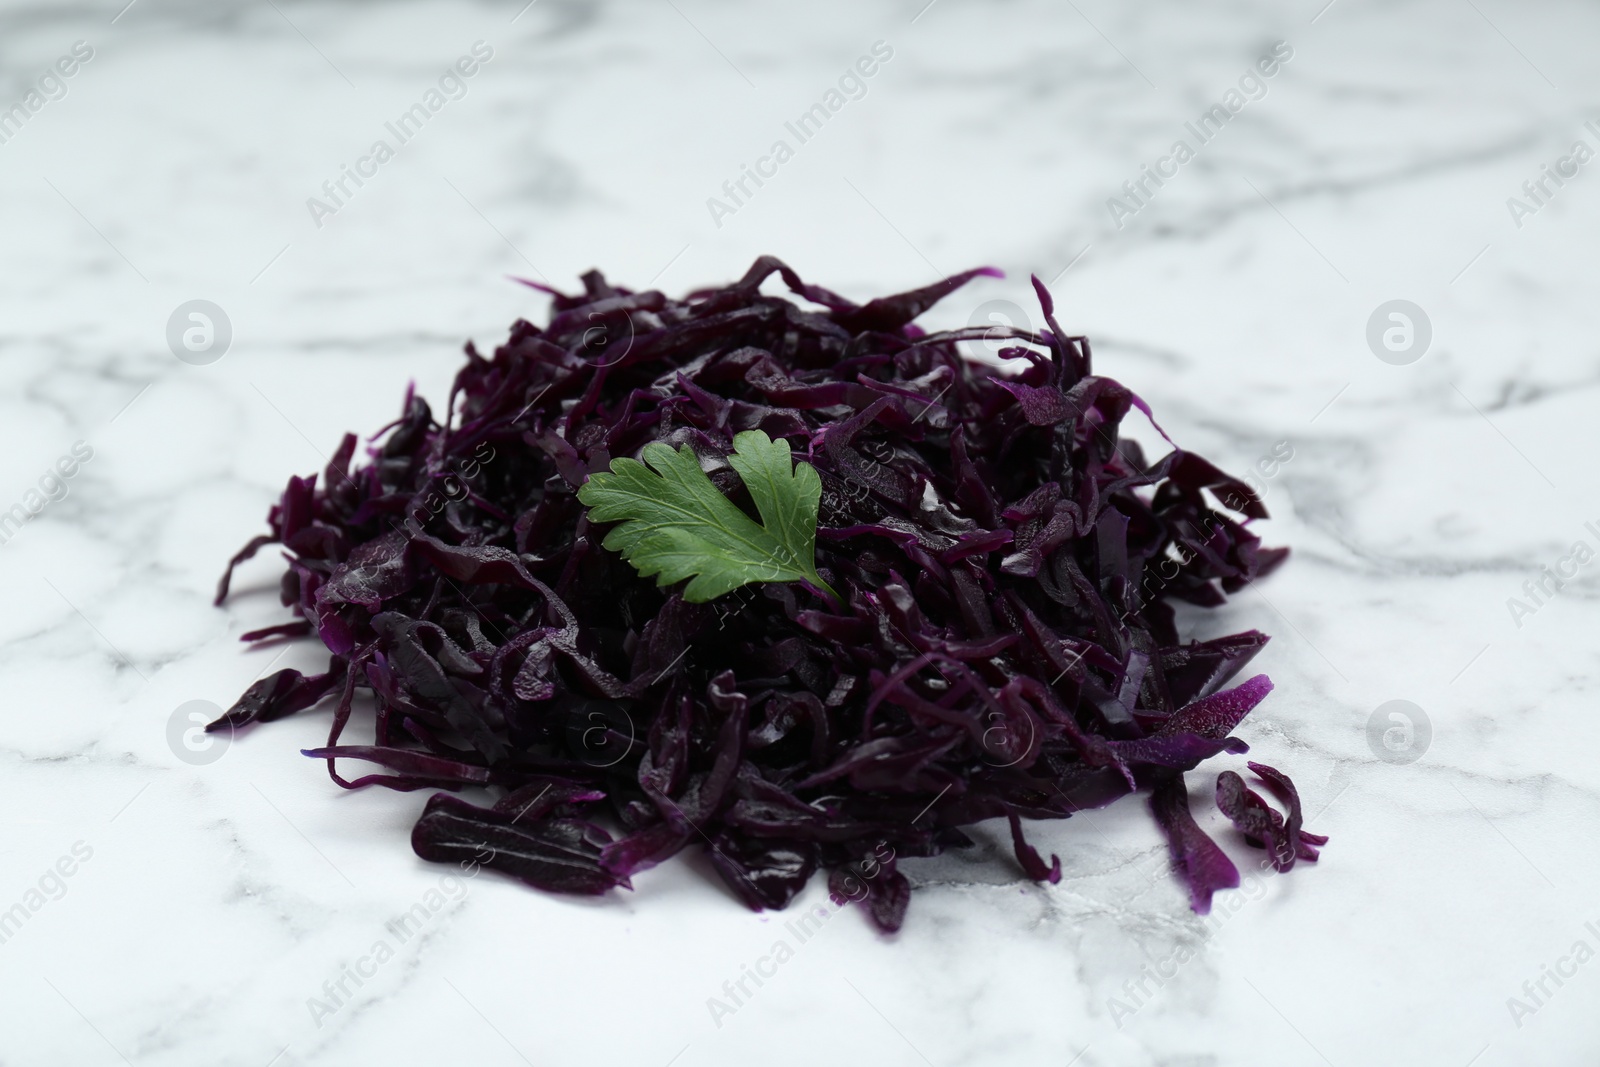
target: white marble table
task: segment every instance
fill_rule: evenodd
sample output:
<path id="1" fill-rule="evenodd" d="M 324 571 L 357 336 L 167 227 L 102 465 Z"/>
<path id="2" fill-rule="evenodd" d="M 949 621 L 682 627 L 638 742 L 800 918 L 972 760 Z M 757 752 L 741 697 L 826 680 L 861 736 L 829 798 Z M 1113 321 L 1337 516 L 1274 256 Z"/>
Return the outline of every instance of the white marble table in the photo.
<path id="1" fill-rule="evenodd" d="M 23 103 L 0 149 L 0 508 L 43 506 L 1 549 L 0 910 L 0 1065 L 582 1064 L 1327 1065 L 1591 1065 L 1600 1051 L 1600 859 L 1597 562 L 1580 565 L 1572 546 L 1600 549 L 1595 413 L 1600 374 L 1594 258 L 1600 176 L 1570 157 L 1576 140 L 1596 149 L 1595 8 L 1570 2 L 1142 4 L 953 1 L 792 5 L 673 0 L 230 4 L 153 0 L 68 5 L 7 1 L 0 9 L 0 109 Z M 921 865 L 907 927 L 890 944 L 852 912 L 835 917 L 731 1017 L 713 1020 L 705 1002 L 772 947 L 787 917 L 748 914 L 689 860 L 655 869 L 614 900 L 554 900 L 494 875 L 447 883 L 406 845 L 422 794 L 343 793 L 299 750 L 325 737 L 325 710 L 258 730 L 200 765 L 169 743 L 168 722 L 186 701 L 228 704 L 281 650 L 245 651 L 238 634 L 282 619 L 271 552 L 245 569 L 225 611 L 209 604 L 217 573 L 292 473 L 314 471 L 345 429 L 371 431 L 393 416 L 407 379 L 441 396 L 466 338 L 492 346 L 515 317 L 545 311 L 508 273 L 568 284 L 593 265 L 624 283 L 680 290 L 737 275 L 760 252 L 780 253 L 810 278 L 864 298 L 985 262 L 1006 268 L 928 317 L 955 326 L 993 299 L 1026 306 L 1030 271 L 1050 282 L 1065 324 L 1094 338 L 1099 367 L 1143 393 L 1174 437 L 1233 470 L 1287 442 L 1294 455 L 1266 482 L 1270 541 L 1293 546 L 1290 565 L 1219 612 L 1187 619 L 1203 635 L 1258 626 L 1276 637 L 1258 662 L 1279 688 L 1241 730 L 1257 756 L 1294 774 L 1328 846 L 1321 864 L 1222 895 L 1209 923 L 1191 914 L 1140 802 L 1034 830 L 1067 871 L 1053 888 L 1023 882 L 1003 849 Z M 193 366 L 168 350 L 168 316 L 195 298 L 222 307 L 233 333 L 223 359 Z M 1367 724 L 1392 699 L 1423 708 L 1432 740 L 1410 763 L 1377 758 Z M 1365 336 L 1375 309 L 1399 298 L 1424 310 L 1432 340 L 1381 361 Z M 880 41 L 892 55 L 803 143 L 786 129 Z M 480 42 L 486 59 L 404 144 L 387 129 Z M 1218 130 L 1196 125 L 1281 40 L 1287 55 Z M 404 943 L 386 924 L 420 901 L 438 910 Z M 1573 576 L 1535 604 L 1522 589 L 1549 565 Z M 757 165 L 771 176 L 733 203 L 721 188 Z M 307 1006 L 358 965 L 332 1015 Z M 1127 200 L 1146 163 L 1172 176 Z M 317 649 L 301 644 L 277 665 L 317 666 Z"/>

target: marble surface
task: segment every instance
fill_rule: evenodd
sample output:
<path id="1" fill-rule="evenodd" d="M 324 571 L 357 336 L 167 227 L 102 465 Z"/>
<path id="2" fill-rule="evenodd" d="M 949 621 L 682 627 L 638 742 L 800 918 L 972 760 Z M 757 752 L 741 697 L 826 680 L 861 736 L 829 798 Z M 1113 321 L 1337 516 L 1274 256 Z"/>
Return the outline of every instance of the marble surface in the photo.
<path id="1" fill-rule="evenodd" d="M 0 6 L 0 110 L 21 101 L 28 117 L 0 149 L 0 507 L 42 505 L 0 550 L 0 763 L 1 1065 L 676 1064 L 1183 1065 L 1591 1065 L 1600 1051 L 1600 901 L 1596 584 L 1600 496 L 1593 451 L 1600 362 L 1592 289 L 1600 178 L 1571 154 L 1599 147 L 1594 6 L 1559 2 L 1205 4 L 948 0 L 787 5 L 701 0 L 363 3 L 7 2 Z M 1050 282 L 1064 323 L 1093 337 L 1099 367 L 1142 392 L 1173 436 L 1232 470 L 1249 468 L 1286 441 L 1293 458 L 1267 464 L 1268 540 L 1294 548 L 1289 567 L 1220 611 L 1186 618 L 1201 636 L 1257 626 L 1276 637 L 1258 662 L 1279 688 L 1241 730 L 1258 757 L 1292 772 L 1328 845 L 1322 864 L 1224 893 L 1209 922 L 1190 913 L 1143 806 L 1132 802 L 1033 832 L 1066 866 L 1058 887 L 1022 882 L 1002 849 L 922 864 L 907 927 L 887 944 L 851 912 L 832 918 L 734 1015 L 714 1020 L 706 1001 L 770 951 L 788 917 L 747 914 L 691 860 L 656 869 L 615 900 L 555 900 L 491 875 L 456 882 L 406 847 L 421 795 L 341 791 L 297 751 L 326 735 L 317 711 L 197 755 L 173 720 L 191 700 L 224 705 L 271 665 L 317 666 L 316 648 L 244 650 L 239 633 L 281 620 L 270 553 L 243 571 L 226 610 L 209 605 L 216 575 L 292 473 L 318 470 L 343 431 L 387 422 L 408 379 L 441 396 L 466 338 L 491 346 L 514 317 L 545 312 L 508 274 L 567 284 L 595 264 L 623 283 L 681 289 L 735 275 L 761 252 L 780 253 L 808 277 L 863 298 L 984 262 L 1006 269 L 929 314 L 935 326 L 1024 313 L 1030 271 Z M 880 40 L 893 56 L 736 211 L 707 207 Z M 477 41 L 493 54 L 391 159 L 359 162 Z M 196 298 L 221 307 L 233 334 L 224 358 L 197 366 L 168 350 L 168 318 Z M 1374 311 L 1399 298 L 1423 310 L 1432 341 L 1381 360 L 1366 337 Z M 1281 41 L 1291 53 L 1205 144 L 1187 131 Z M 1147 163 L 1176 174 L 1122 210 L 1107 208 Z M 372 172 L 328 213 L 306 203 L 357 164 Z M 312 1006 L 350 967 L 370 972 L 330 1014 Z M 1572 576 L 1535 602 L 1524 590 L 1548 565 Z M 430 919 L 404 940 L 388 923 L 420 902 Z M 80 40 L 93 55 L 59 81 L 45 76 Z M 1410 701 L 1412 730 L 1380 707 Z M 1194 158 L 1161 164 L 1184 138 Z"/>

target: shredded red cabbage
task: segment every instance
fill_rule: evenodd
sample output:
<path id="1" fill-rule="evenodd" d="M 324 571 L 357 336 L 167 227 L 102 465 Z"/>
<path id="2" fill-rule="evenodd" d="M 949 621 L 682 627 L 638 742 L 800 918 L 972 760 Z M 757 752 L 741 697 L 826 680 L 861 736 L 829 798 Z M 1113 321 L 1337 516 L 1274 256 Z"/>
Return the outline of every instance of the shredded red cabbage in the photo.
<path id="1" fill-rule="evenodd" d="M 555 292 L 548 326 L 519 321 L 489 359 L 468 344 L 442 419 L 409 390 L 401 413 L 353 468 L 357 437 L 346 435 L 322 477 L 295 478 L 219 584 L 220 604 L 235 566 L 269 543 L 285 547 L 282 600 L 299 619 L 245 635 L 247 640 L 318 634 L 333 656 L 326 674 L 282 670 L 254 684 L 212 729 L 272 720 L 336 699 L 327 746 L 311 750 L 341 786 L 494 791 L 488 809 L 440 792 L 428 801 L 412 835 L 415 852 L 432 861 L 472 858 L 548 891 L 600 894 L 689 846 L 704 848 L 726 885 L 751 908 L 782 908 L 823 868 L 835 896 L 858 900 L 881 930 L 901 927 L 911 887 L 896 861 L 972 844 L 962 827 L 1004 816 L 1024 875 L 1055 883 L 1062 871 L 1025 841 L 1022 819 L 1059 819 L 1145 789 L 1198 912 L 1239 873 L 1191 817 L 1182 774 L 1214 754 L 1246 750 L 1230 733 L 1272 687 L 1263 675 L 1222 690 L 1267 641 L 1258 631 L 1183 644 L 1174 629 L 1174 600 L 1208 607 L 1277 566 L 1288 550 L 1263 548 L 1245 524 L 1267 513 L 1249 486 L 1179 448 L 1152 462 L 1118 427 L 1142 401 L 1119 382 L 1092 374 L 1089 342 L 1058 327 L 1048 291 L 1034 279 L 1047 330 L 923 332 L 911 320 L 985 269 L 858 306 L 763 256 L 739 282 L 679 299 L 615 287 L 591 271 L 579 296 Z M 641 576 L 602 541 L 576 494 L 590 475 L 654 442 L 691 448 L 716 487 L 749 514 L 752 500 L 727 461 L 734 434 L 753 429 L 787 442 L 823 482 L 815 566 L 839 600 L 803 583 L 751 584 L 700 605 Z M 1303 832 L 1294 787 L 1278 771 L 1252 765 L 1291 810 L 1287 822 L 1230 773 L 1217 782 L 1222 810 L 1284 869 L 1326 840 Z M 1014 372 L 963 359 L 957 342 L 1002 337 Z M 359 690 L 372 711 L 370 743 L 344 743 Z M 813 309 L 759 290 L 774 272 Z M 339 761 L 372 763 L 379 771 L 347 781 Z"/>

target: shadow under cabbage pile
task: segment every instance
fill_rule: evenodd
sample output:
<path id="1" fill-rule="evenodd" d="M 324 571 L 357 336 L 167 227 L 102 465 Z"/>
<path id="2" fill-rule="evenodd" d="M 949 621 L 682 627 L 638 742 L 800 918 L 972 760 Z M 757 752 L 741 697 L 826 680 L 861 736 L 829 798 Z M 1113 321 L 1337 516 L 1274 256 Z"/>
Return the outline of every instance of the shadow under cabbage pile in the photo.
<path id="1" fill-rule="evenodd" d="M 489 359 L 469 345 L 442 419 L 415 394 L 355 468 L 356 437 L 346 435 L 322 477 L 292 478 L 260 535 L 233 560 L 217 591 L 222 603 L 233 567 L 270 543 L 287 550 L 281 598 L 299 620 L 244 636 L 250 641 L 317 633 L 333 655 L 326 674 L 281 670 L 254 684 L 211 730 L 273 720 L 336 698 L 327 746 L 310 751 L 342 787 L 486 788 L 499 799 L 484 808 L 443 792 L 429 799 L 412 836 L 416 853 L 433 861 L 476 860 L 549 891 L 601 894 L 687 847 L 703 848 L 729 888 L 752 908 L 784 908 L 820 868 L 835 895 L 860 900 L 879 929 L 900 928 L 911 889 L 897 862 L 972 844 L 962 826 L 1006 817 L 1019 865 L 1035 881 L 1061 877 L 1024 838 L 1021 819 L 1058 819 L 1145 790 L 1198 912 L 1217 888 L 1238 885 L 1238 870 L 1192 819 L 1182 773 L 1214 754 L 1246 750 L 1230 732 L 1272 687 L 1263 675 L 1222 690 L 1267 640 L 1257 631 L 1184 644 L 1176 633 L 1172 600 L 1210 607 L 1280 563 L 1287 550 L 1263 548 L 1244 524 L 1267 513 L 1249 486 L 1181 449 L 1151 463 L 1118 426 L 1142 401 L 1120 383 L 1091 374 L 1089 343 L 1058 328 L 1047 290 L 1034 280 L 1047 330 L 921 331 L 911 320 L 983 270 L 858 306 L 763 256 L 738 283 L 679 299 L 615 287 L 591 271 L 579 296 L 556 294 L 546 328 L 519 321 Z M 825 581 L 752 583 L 700 604 L 655 583 L 602 543 L 612 524 L 593 524 L 578 494 L 588 478 L 655 442 L 690 448 L 716 489 L 753 517 L 752 496 L 728 462 L 735 433 L 758 430 L 783 442 L 821 478 L 814 571 Z M 1219 806 L 1280 871 L 1317 854 L 1288 778 L 1253 763 L 1287 817 L 1226 771 L 1218 784 Z M 1005 373 L 961 357 L 956 342 L 1002 338 L 1025 369 Z M 369 742 L 344 740 L 356 707 L 374 709 Z M 774 272 L 817 311 L 759 290 Z M 368 761 L 383 771 L 347 781 L 337 761 Z"/>

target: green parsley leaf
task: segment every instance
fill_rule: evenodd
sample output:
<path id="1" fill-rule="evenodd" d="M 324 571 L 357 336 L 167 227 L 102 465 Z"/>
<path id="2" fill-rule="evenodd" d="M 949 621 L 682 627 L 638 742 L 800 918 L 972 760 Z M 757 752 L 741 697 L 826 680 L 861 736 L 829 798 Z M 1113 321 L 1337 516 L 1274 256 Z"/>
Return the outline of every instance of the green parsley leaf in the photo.
<path id="1" fill-rule="evenodd" d="M 619 552 L 644 577 L 655 575 L 662 587 L 693 577 L 684 591 L 685 600 L 702 603 L 751 582 L 803 581 L 837 599 L 837 594 L 820 578 L 815 567 L 815 540 L 821 489 L 819 474 L 805 461 L 793 465 L 787 440 L 772 441 L 762 430 L 737 433 L 729 461 L 747 487 L 763 522 L 759 526 L 716 489 L 687 445 L 675 450 L 657 441 L 643 448 L 643 463 L 626 457 L 612 460 L 610 473 L 593 473 L 577 494 L 593 522 L 621 522 L 604 538 L 603 547 Z"/>

